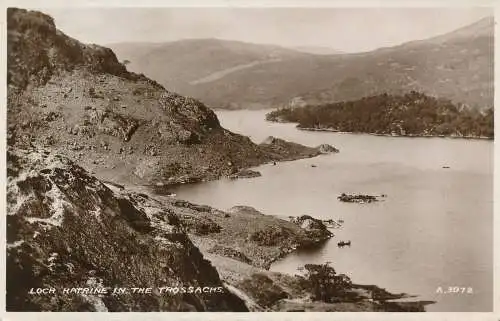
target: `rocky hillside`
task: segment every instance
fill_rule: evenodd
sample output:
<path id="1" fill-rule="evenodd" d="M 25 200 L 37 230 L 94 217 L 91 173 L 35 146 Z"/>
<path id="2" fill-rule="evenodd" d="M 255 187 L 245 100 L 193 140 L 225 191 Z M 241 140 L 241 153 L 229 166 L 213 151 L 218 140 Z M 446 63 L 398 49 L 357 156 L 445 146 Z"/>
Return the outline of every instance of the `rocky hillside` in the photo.
<path id="1" fill-rule="evenodd" d="M 184 227 L 176 214 L 147 196 L 111 189 L 66 158 L 48 151 L 21 150 L 16 149 L 8 152 L 7 214 L 7 310 L 12 311 L 240 311 L 247 310 L 242 301 L 233 295 L 224 287 L 214 267 L 206 261 L 184 232 Z M 129 292 L 121 295 L 103 294 L 63 294 L 63 288 L 79 288 L 106 288 L 110 292 L 115 288 L 151 287 L 155 291 L 150 294 L 134 294 Z M 193 293 L 174 295 L 157 292 L 163 286 L 193 288 Z M 49 295 L 34 295 L 28 293 L 31 288 L 53 288 L 55 292 Z M 214 287 L 219 292 L 205 293 L 195 288 Z"/>
<path id="2" fill-rule="evenodd" d="M 479 109 L 493 106 L 493 50 L 494 23 L 491 17 L 441 36 L 358 54 L 314 55 L 282 55 L 279 60 L 253 65 L 198 82 L 177 81 L 177 79 L 193 79 L 201 78 L 190 73 L 191 65 L 208 65 L 212 73 L 225 70 L 229 66 L 219 66 L 210 55 L 211 46 L 198 43 L 194 55 L 187 54 L 193 49 L 186 42 L 184 55 L 173 55 L 167 50 L 149 50 L 145 48 L 141 57 L 135 57 L 134 69 L 143 72 L 164 84 L 172 85 L 180 92 L 200 99 L 212 107 L 223 108 L 266 108 L 287 105 L 295 98 L 300 97 L 308 103 L 316 104 L 357 99 L 386 92 L 392 94 L 401 94 L 412 90 L 424 92 L 426 94 L 450 99 L 455 103 L 463 103 Z M 225 47 L 218 55 L 223 58 L 234 56 L 232 47 Z M 164 63 L 150 63 L 150 61 L 174 61 L 175 69 Z M 119 59 L 127 59 L 128 56 L 118 51 Z M 136 44 L 135 51 L 142 50 L 141 44 Z"/>
<path id="3" fill-rule="evenodd" d="M 290 155 L 271 154 L 253 143 L 246 137 L 234 134 L 222 128 L 215 114 L 201 102 L 167 91 L 160 85 L 144 76 L 129 72 L 110 49 L 94 45 L 85 45 L 67 36 L 56 28 L 53 19 L 41 13 L 17 9 L 8 9 L 8 142 L 12 146 L 33 146 L 46 147 L 68 156 L 100 177 L 140 184 L 190 182 L 211 179 L 234 173 L 243 168 L 283 158 L 290 159 Z"/>

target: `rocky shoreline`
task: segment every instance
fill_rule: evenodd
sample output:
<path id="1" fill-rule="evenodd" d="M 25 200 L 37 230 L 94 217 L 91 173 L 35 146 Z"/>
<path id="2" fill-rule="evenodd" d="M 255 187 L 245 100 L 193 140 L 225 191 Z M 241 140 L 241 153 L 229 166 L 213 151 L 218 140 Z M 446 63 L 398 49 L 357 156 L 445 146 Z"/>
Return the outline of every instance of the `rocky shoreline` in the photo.
<path id="1" fill-rule="evenodd" d="M 313 299 L 309 281 L 300 275 L 293 276 L 268 271 L 272 263 L 297 250 L 317 247 L 334 236 L 325 223 L 334 225 L 332 219 L 325 222 L 306 215 L 285 220 L 271 215 L 266 215 L 251 207 L 239 206 L 223 211 L 204 205 L 200 205 L 167 196 L 155 195 L 136 186 L 125 186 L 111 182 L 103 183 L 66 158 L 48 151 L 41 152 L 12 149 L 9 153 L 7 268 L 9 275 L 17 275 L 27 268 L 30 275 L 25 280 L 22 288 L 11 282 L 7 284 L 9 311 L 37 310 L 66 311 L 122 311 L 132 302 L 138 311 L 177 310 L 173 306 L 161 307 L 161 296 L 155 295 L 146 302 L 141 302 L 137 296 L 80 298 L 61 295 L 55 296 L 64 305 L 54 305 L 54 299 L 49 297 L 32 297 L 24 290 L 49 284 L 58 289 L 69 286 L 78 286 L 99 276 L 98 283 L 105 287 L 122 286 L 134 286 L 134 280 L 151 285 L 168 282 L 152 272 L 159 264 L 170 265 L 158 259 L 158 255 L 175 258 L 180 262 L 173 277 L 180 277 L 182 286 L 189 286 L 192 278 L 217 286 L 226 285 L 227 295 L 216 298 L 211 309 L 218 311 L 242 311 L 247 308 L 253 311 L 423 311 L 428 302 L 388 302 L 408 295 L 392 294 L 375 286 L 349 285 L 345 290 L 348 296 L 338 298 L 331 302 L 324 302 Z M 142 242 L 153 251 L 139 263 L 130 255 L 109 256 L 109 252 L 139 253 Z M 116 259 L 142 265 L 129 271 L 113 265 Z M 189 310 L 200 310 L 199 306 L 190 306 L 189 301 L 176 301 Z M 45 271 L 41 275 L 27 267 L 33 264 Z M 200 302 L 209 302 L 208 297 L 195 297 Z M 117 280 L 112 277 L 113 273 L 123 273 Z M 28 257 L 21 254 L 26 251 L 34 254 Z M 199 264 L 194 271 L 189 264 Z M 178 241 L 182 240 L 183 248 L 178 248 Z M 82 305 L 86 299 L 90 304 Z M 248 304 L 248 297 L 254 303 Z"/>
<path id="2" fill-rule="evenodd" d="M 251 311 L 406 311 L 421 312 L 425 311 L 425 306 L 434 303 L 430 301 L 419 301 L 393 302 L 392 300 L 413 297 L 406 294 L 394 294 L 376 286 L 354 284 L 350 290 L 351 296 L 344 301 L 329 303 L 311 300 L 311 292 L 301 275 L 289 275 L 268 271 L 272 263 L 298 250 L 320 246 L 334 236 L 330 230 L 341 227 L 341 222 L 330 220 L 320 220 L 307 215 L 292 217 L 287 221 L 275 216 L 264 214 L 249 206 L 237 206 L 226 211 L 222 211 L 204 206 L 201 212 L 195 213 L 198 223 L 209 218 L 221 226 L 220 230 L 214 233 L 201 234 L 194 232 L 189 232 L 190 237 L 203 254 L 217 269 L 222 280 L 240 294 L 240 298 L 245 299 Z M 199 206 L 182 200 L 182 207 L 197 210 Z"/>
<path id="3" fill-rule="evenodd" d="M 230 233 L 221 236 L 220 233 L 201 236 L 197 235 L 189 235 L 203 254 L 209 259 L 219 272 L 223 281 L 240 291 L 247 299 L 251 299 L 251 310 L 256 311 L 402 311 L 424 312 L 426 305 L 434 303 L 430 301 L 418 301 L 396 302 L 390 300 L 412 297 L 406 294 L 392 294 L 383 289 L 373 285 L 360 285 L 354 284 L 348 290 L 350 294 L 337 302 L 330 303 L 312 300 L 310 290 L 302 276 L 298 275 L 290 275 L 267 271 L 271 264 L 291 253 L 306 247 L 317 247 L 333 236 L 322 220 L 315 219 L 307 215 L 290 218 L 290 222 L 300 228 L 296 231 L 305 230 L 312 239 L 307 239 L 300 244 L 283 242 L 279 233 L 270 233 L 276 240 L 261 238 L 241 238 L 242 230 L 237 229 L 242 226 L 245 231 L 246 227 L 244 222 L 248 219 L 268 220 L 266 226 L 278 224 L 282 228 L 290 226 L 281 219 L 273 216 L 265 215 L 250 207 L 233 207 L 229 212 L 231 217 L 226 219 L 235 221 L 222 223 L 222 230 Z M 252 245 L 248 248 L 248 240 L 253 241 Z"/>

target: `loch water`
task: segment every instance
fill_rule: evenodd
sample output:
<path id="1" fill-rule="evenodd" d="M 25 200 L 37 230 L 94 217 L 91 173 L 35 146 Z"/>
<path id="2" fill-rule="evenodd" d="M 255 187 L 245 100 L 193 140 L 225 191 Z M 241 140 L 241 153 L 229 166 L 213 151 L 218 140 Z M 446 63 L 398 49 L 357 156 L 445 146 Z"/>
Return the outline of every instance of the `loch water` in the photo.
<path id="1" fill-rule="evenodd" d="M 340 149 L 340 153 L 272 165 L 268 164 L 254 168 L 262 173 L 262 177 L 235 180 L 223 179 L 211 182 L 182 186 L 174 190 L 179 198 L 224 209 L 237 205 L 252 206 L 264 213 L 286 217 L 306 214 L 323 219 L 344 219 L 343 228 L 333 230 L 335 237 L 319 249 L 296 252 L 273 264 L 270 270 L 297 274 L 297 268 L 308 263 L 323 263 L 329 260 L 337 272 L 348 274 L 355 283 L 374 284 L 393 292 L 403 292 L 416 295 L 422 300 L 436 300 L 436 304 L 427 306 L 427 311 L 492 311 L 493 305 L 493 141 L 441 138 L 413 138 L 303 131 L 296 129 L 294 124 L 265 122 L 265 110 L 253 111 L 217 111 L 222 126 L 234 132 L 248 136 L 258 144 L 269 135 L 310 146 L 328 143 Z M 342 193 L 387 194 L 383 201 L 367 204 L 342 203 L 336 199 Z M 450 287 L 471 288 L 473 293 L 437 293 L 440 286 L 445 292 Z M 337 241 L 351 241 L 352 247 L 338 248 Z"/>

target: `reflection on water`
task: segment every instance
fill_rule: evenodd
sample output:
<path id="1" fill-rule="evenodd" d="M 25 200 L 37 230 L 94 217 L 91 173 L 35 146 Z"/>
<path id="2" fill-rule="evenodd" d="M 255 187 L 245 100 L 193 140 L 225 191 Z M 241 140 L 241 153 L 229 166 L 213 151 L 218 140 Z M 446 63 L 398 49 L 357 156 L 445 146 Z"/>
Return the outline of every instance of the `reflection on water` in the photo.
<path id="1" fill-rule="evenodd" d="M 264 111 L 218 112 L 222 125 L 233 131 L 250 136 L 257 143 L 271 135 L 312 146 L 328 143 L 340 149 L 340 153 L 291 162 L 280 163 L 276 166 L 265 165 L 255 168 L 262 173 L 262 177 L 236 180 L 223 180 L 179 187 L 175 191 L 180 198 L 225 209 L 238 205 L 250 205 L 267 214 L 294 216 L 306 214 L 320 218 L 344 219 L 343 228 L 332 230 L 336 236 L 319 249 L 297 252 L 273 264 L 272 270 L 293 273 L 303 264 L 331 261 L 338 272 L 348 274 L 357 283 L 374 284 L 384 287 L 391 291 L 418 294 L 422 300 L 437 300 L 437 304 L 427 307 L 431 311 L 492 311 L 493 254 L 493 143 L 489 141 L 432 138 L 401 138 L 299 131 L 293 125 L 264 122 Z M 358 193 L 376 195 L 386 194 L 384 201 L 367 204 L 341 203 L 336 198 L 342 193 Z M 455 287 L 473 287 L 474 294 L 437 294 L 438 287 Z M 351 240 L 351 247 L 338 248 L 336 243 L 341 240 Z"/>

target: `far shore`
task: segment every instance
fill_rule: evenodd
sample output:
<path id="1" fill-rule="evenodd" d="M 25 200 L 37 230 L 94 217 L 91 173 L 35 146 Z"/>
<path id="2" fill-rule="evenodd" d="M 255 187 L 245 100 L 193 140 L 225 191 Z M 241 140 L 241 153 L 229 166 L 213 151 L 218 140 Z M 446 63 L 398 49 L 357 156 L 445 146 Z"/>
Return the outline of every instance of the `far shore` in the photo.
<path id="1" fill-rule="evenodd" d="M 479 140 L 489 140 L 493 141 L 495 139 L 490 137 L 478 136 L 466 136 L 444 135 L 425 135 L 407 134 L 408 135 L 393 134 L 367 133 L 363 132 L 348 132 L 340 131 L 335 129 L 327 128 L 314 128 L 300 127 L 300 124 L 295 127 L 299 130 L 307 131 L 330 132 L 342 134 L 368 135 L 388 137 L 395 137 L 418 138 L 445 138 L 456 139 Z"/>

